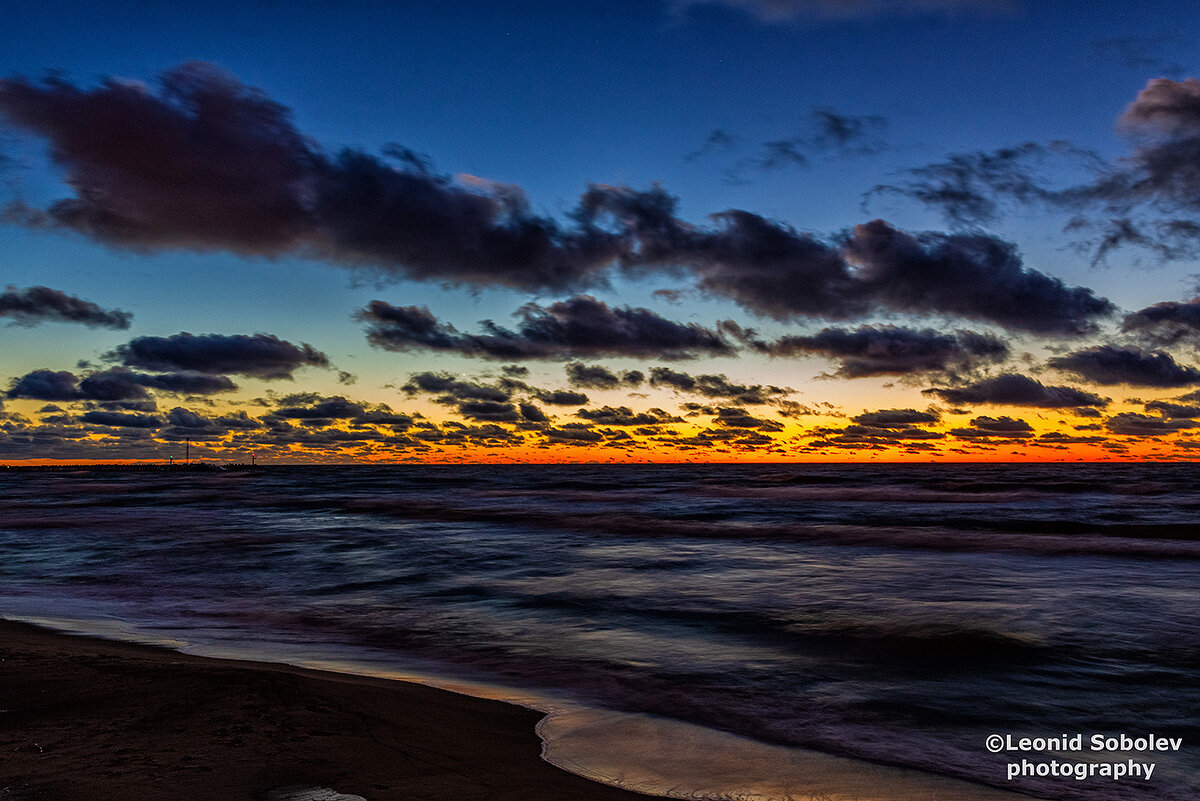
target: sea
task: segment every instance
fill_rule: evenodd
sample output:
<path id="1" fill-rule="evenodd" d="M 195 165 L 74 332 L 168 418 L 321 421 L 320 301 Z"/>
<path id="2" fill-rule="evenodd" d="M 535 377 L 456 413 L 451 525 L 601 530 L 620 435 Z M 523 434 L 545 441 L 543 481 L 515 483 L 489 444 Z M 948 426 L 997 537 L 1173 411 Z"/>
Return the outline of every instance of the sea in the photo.
<path id="1" fill-rule="evenodd" d="M 987 788 L 1055 800 L 1200 799 L 1200 466 L 1182 463 L 1137 464 L 300 466 L 218 470 L 0 469 L 0 615 L 86 633 L 159 643 L 194 653 L 241 656 L 418 680 L 526 703 L 553 713 L 541 730 L 549 760 L 600 780 L 683 798 L 967 798 Z M 1153 776 L 1036 775 L 1048 763 L 1154 764 Z M 989 737 L 1064 738 L 1082 734 L 1084 749 L 989 750 Z M 1091 750 L 1092 736 L 1173 739 L 1177 748 Z M 1008 776 L 1024 759 L 1030 775 Z"/>

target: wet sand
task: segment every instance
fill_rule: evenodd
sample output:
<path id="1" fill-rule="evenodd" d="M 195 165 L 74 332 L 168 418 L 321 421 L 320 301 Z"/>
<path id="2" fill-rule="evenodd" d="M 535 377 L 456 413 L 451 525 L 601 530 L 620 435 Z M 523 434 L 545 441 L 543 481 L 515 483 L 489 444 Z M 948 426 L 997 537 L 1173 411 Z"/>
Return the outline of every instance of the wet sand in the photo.
<path id="1" fill-rule="evenodd" d="M 20 623 L 0 620 L 0 801 L 96 801 L 101 798 L 134 801 L 243 801 L 266 798 L 271 789 L 299 785 L 327 788 L 375 801 L 519 801 L 645 801 L 646 796 L 591 782 L 542 761 L 535 726 L 542 715 L 524 708 L 407 683 L 308 670 L 273 664 L 195 657 L 153 647 L 58 634 Z"/>

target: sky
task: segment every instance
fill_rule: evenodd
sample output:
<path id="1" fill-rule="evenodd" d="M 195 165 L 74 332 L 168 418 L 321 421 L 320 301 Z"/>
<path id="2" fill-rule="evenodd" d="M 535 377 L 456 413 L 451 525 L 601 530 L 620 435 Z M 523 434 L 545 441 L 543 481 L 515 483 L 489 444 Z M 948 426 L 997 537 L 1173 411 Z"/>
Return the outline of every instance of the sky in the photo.
<path id="1" fill-rule="evenodd" d="M 1073 461 L 1193 458 L 1200 448 L 1200 85 L 1193 3 L 1039 2 L 1032 0 L 641 0 L 637 2 L 311 2 L 0 4 L 12 36 L 0 57 L 0 254 L 7 269 L 0 301 L 0 463 L 198 460 L 221 462 Z"/>

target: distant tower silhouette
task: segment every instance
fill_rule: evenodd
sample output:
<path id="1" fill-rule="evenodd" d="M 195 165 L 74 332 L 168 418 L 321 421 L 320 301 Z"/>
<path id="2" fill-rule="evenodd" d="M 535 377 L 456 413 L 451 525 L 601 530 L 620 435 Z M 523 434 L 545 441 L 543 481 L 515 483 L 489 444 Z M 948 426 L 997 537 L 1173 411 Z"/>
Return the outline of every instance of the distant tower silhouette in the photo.
<path id="1" fill-rule="evenodd" d="M 185 464 L 190 464 L 190 438 L 185 441 Z"/>

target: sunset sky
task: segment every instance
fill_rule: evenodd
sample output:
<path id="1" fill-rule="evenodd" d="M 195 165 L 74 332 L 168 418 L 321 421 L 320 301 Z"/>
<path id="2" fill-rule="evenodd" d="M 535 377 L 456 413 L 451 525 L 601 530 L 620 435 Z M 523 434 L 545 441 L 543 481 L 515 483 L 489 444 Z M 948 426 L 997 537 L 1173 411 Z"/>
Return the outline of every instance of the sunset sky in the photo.
<path id="1" fill-rule="evenodd" d="M 273 463 L 324 461 L 749 461 L 1189 459 L 1200 450 L 1200 79 L 1197 42 L 1175 31 L 1195 29 L 1195 3 L 1039 2 L 1032 0 L 641 0 L 637 2 L 216 2 L 199 5 L 118 1 L 81 8 L 77 3 L 2 4 L 9 34 L 0 68 L 0 244 L 5 270 L 0 461 L 158 460 L 192 458 Z"/>

